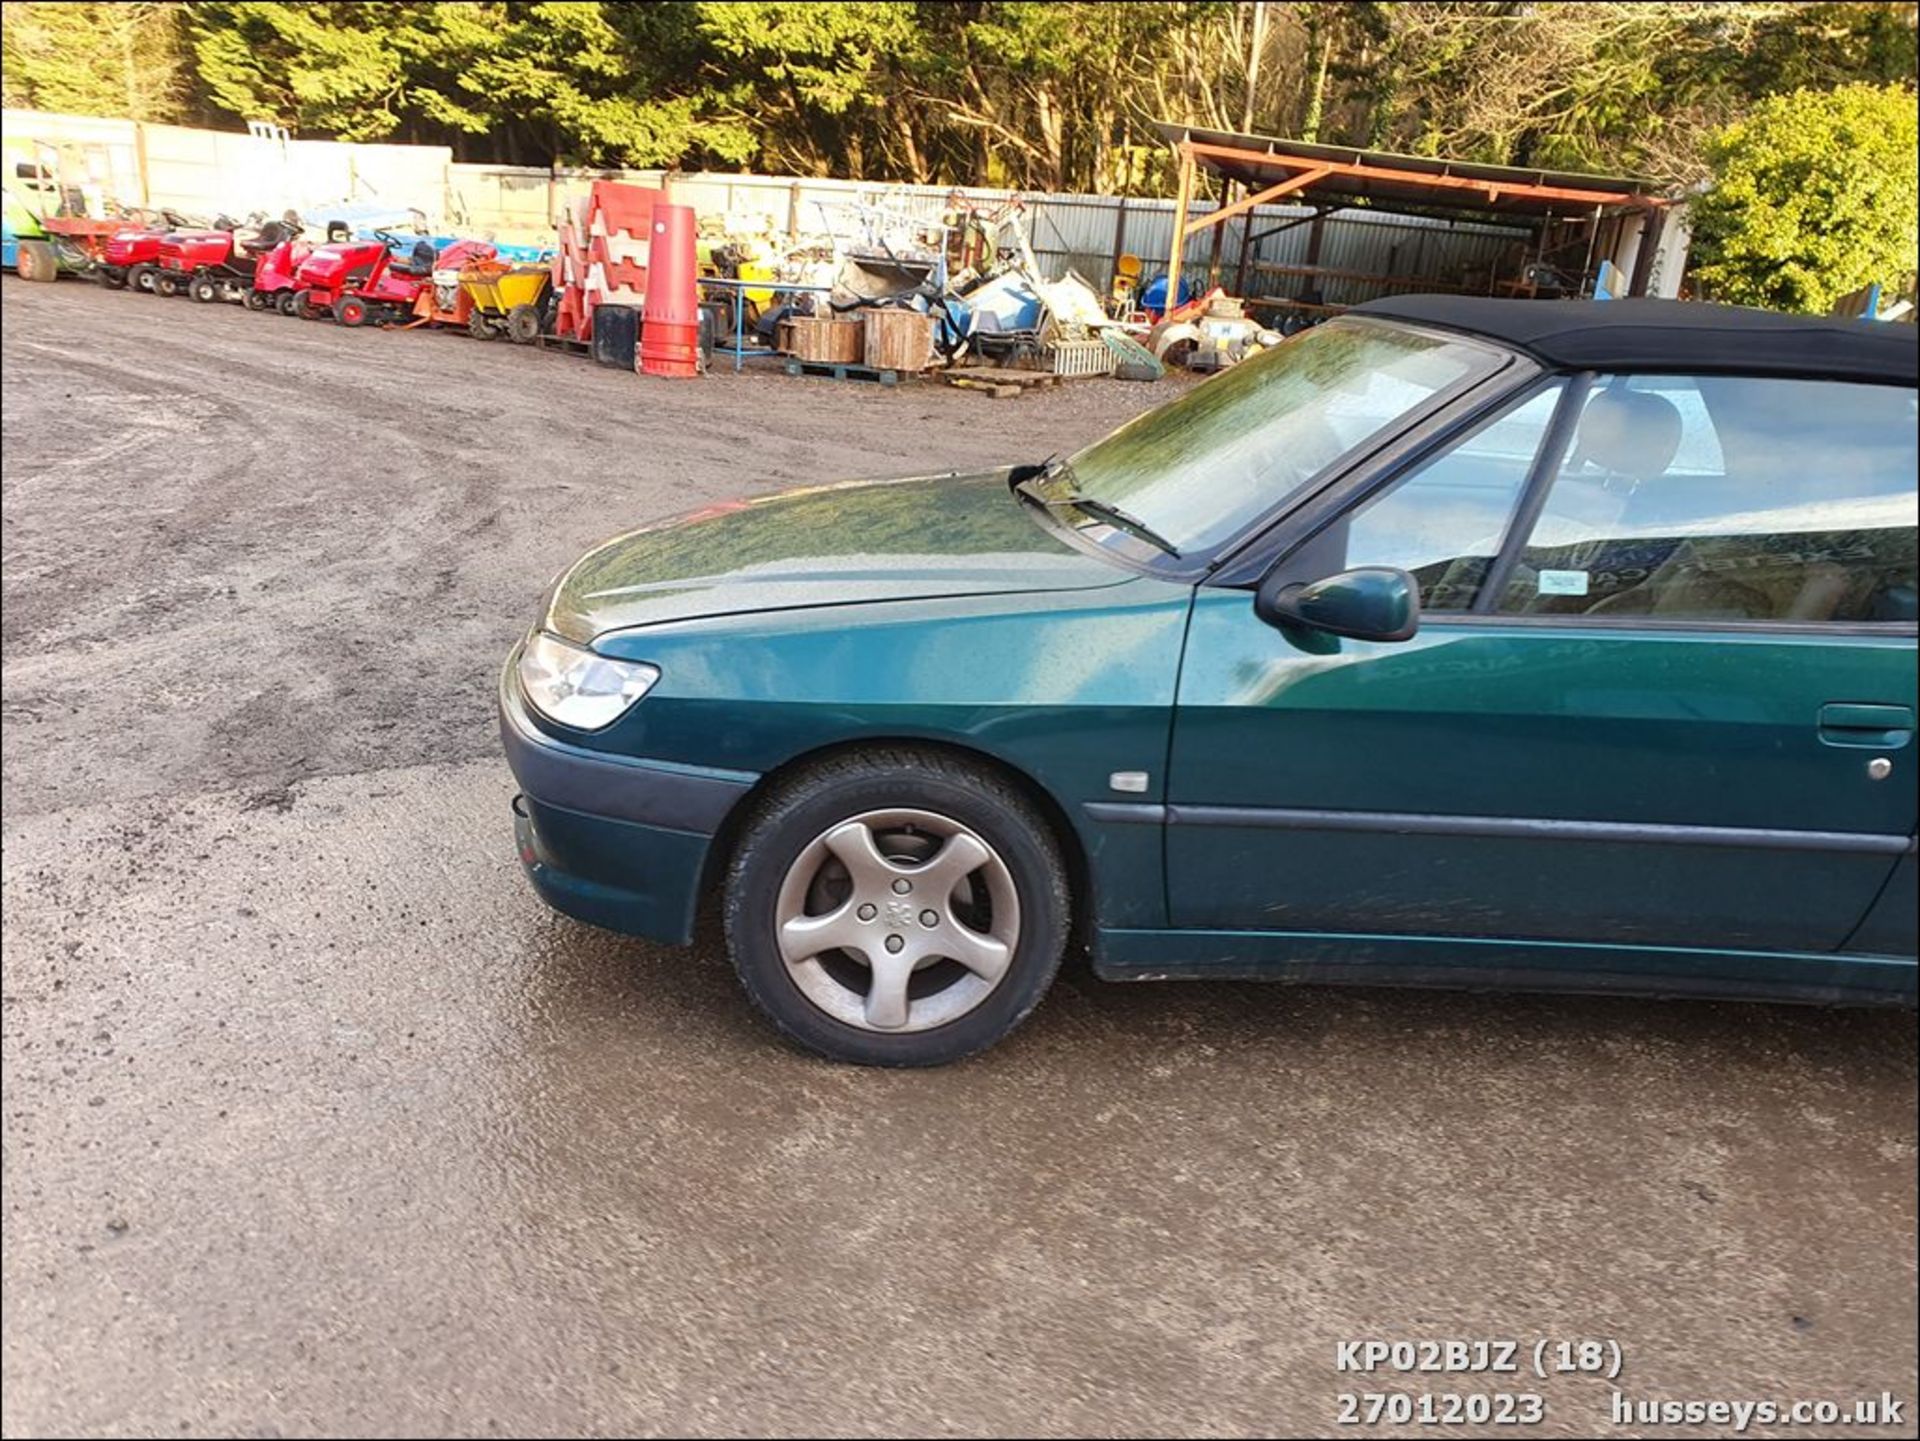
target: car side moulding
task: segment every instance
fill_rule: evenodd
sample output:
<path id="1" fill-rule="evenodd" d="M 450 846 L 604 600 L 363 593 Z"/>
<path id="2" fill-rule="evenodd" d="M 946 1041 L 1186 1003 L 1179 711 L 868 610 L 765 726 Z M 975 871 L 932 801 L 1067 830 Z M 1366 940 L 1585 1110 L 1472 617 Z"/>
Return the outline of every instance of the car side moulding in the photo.
<path id="1" fill-rule="evenodd" d="M 1109 823 L 1155 824 L 1445 835 L 1492 838 L 1597 841 L 1645 844 L 1698 845 L 1755 849 L 1831 851 L 1893 855 L 1914 853 L 1916 837 L 1867 833 L 1487 816 L 1200 805 L 1087 802 L 1083 808 L 1089 818 Z"/>

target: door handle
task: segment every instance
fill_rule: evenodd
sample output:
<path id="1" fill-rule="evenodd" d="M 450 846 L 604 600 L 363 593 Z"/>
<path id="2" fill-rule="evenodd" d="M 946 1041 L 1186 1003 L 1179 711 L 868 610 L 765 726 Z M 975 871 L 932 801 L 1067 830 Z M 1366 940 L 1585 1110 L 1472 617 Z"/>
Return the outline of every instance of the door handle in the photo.
<path id="1" fill-rule="evenodd" d="M 1828 745 L 1880 749 L 1896 749 L 1906 746 L 1913 738 L 1916 712 L 1909 706 L 1872 703 L 1835 703 L 1824 704 L 1819 711 L 1818 729 L 1820 741 Z"/>

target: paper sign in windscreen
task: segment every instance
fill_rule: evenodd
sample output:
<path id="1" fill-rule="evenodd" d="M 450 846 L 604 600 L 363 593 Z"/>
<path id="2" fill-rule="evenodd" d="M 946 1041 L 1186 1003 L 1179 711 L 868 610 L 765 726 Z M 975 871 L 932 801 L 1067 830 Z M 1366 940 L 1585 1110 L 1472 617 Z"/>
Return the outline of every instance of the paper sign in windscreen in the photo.
<path id="1" fill-rule="evenodd" d="M 1538 592 L 1543 595 L 1584 596 L 1589 593 L 1589 577 L 1587 571 L 1569 570 L 1542 570 L 1538 578 Z"/>

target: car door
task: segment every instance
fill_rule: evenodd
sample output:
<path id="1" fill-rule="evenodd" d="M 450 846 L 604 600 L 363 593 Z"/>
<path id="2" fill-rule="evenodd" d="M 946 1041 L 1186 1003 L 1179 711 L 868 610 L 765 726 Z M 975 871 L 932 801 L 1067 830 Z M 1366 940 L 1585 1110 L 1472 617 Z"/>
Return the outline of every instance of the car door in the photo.
<path id="1" fill-rule="evenodd" d="M 1426 593 L 1420 632 L 1405 643 L 1362 642 L 1276 629 L 1255 616 L 1248 591 L 1202 587 L 1194 608 L 1178 693 L 1168 781 L 1167 868 L 1170 918 L 1177 927 L 1275 935 L 1383 938 L 1353 953 L 1395 960 L 1394 939 L 1553 941 L 1646 948 L 1718 948 L 1729 953 L 1833 951 L 1866 915 L 1915 833 L 1915 476 L 1913 391 L 1802 380 L 1583 376 L 1553 381 L 1412 469 L 1295 521 L 1279 562 L 1305 581 L 1364 564 L 1409 570 Z M 1750 962 L 1724 956 L 1713 965 L 1736 984 Z M 1473 944 L 1444 952 L 1471 966 Z"/>

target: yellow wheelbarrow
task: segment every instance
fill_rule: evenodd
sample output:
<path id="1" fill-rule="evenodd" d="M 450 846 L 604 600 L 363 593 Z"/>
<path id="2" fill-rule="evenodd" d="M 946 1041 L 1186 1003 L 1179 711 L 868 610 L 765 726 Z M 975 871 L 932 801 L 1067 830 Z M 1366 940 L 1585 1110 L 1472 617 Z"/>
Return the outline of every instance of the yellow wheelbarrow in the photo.
<path id="1" fill-rule="evenodd" d="M 516 343 L 527 344 L 537 340 L 543 332 L 545 304 L 551 287 L 550 268 L 545 264 L 506 264 L 498 262 L 483 262 L 467 266 L 461 273 L 461 285 L 472 303 L 467 328 L 476 339 L 491 339 L 503 334 Z"/>

